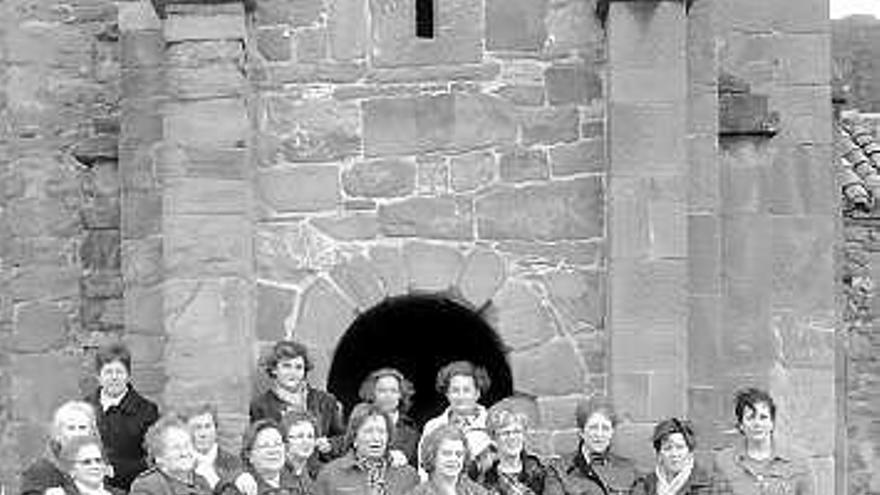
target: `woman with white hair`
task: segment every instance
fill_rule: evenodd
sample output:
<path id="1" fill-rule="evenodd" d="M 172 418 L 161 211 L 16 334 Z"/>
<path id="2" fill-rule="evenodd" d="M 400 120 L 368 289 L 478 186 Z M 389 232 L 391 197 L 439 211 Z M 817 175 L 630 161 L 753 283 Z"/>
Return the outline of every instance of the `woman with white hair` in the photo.
<path id="1" fill-rule="evenodd" d="M 20 483 L 20 495 L 43 495 L 47 489 L 67 485 L 70 481 L 60 457 L 62 448 L 74 438 L 98 434 L 97 430 L 95 412 L 91 405 L 82 401 L 68 401 L 57 408 L 53 415 L 50 436 L 45 453 L 22 472 Z"/>

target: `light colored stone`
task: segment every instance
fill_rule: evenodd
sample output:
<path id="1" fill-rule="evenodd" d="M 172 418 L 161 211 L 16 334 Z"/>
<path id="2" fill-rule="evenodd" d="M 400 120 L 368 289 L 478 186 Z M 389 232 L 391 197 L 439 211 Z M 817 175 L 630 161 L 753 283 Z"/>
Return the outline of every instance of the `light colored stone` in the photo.
<path id="1" fill-rule="evenodd" d="M 176 178 L 166 182 L 163 192 L 163 212 L 168 215 L 185 214 L 228 214 L 245 213 L 249 211 L 249 193 L 250 184 L 246 181 L 205 178 Z"/>
<path id="2" fill-rule="evenodd" d="M 585 325 L 595 329 L 604 327 L 604 309 L 606 304 L 602 282 L 604 274 L 594 271 L 570 270 L 558 270 L 544 275 L 544 283 L 547 288 L 550 300 L 560 316 L 566 328 L 571 332 L 581 328 Z"/>
<path id="3" fill-rule="evenodd" d="M 320 231 L 337 240 L 342 241 L 348 241 L 367 240 L 376 238 L 379 233 L 379 227 L 377 215 L 372 212 L 353 212 L 330 217 L 319 217 L 311 220 L 311 224 Z"/>
<path id="4" fill-rule="evenodd" d="M 538 149 L 515 148 L 501 154 L 499 162 L 499 170 L 500 178 L 505 182 L 518 182 L 547 179 L 549 175 L 546 153 L 542 150 Z"/>
<path id="5" fill-rule="evenodd" d="M 412 193 L 415 187 L 416 168 L 414 163 L 407 160 L 397 159 L 382 159 L 365 162 L 357 162 L 343 172 L 342 177 L 343 187 L 347 195 L 354 196 L 377 197 L 398 197 L 407 195 Z"/>
<path id="6" fill-rule="evenodd" d="M 168 104 L 164 110 L 164 132 L 167 140 L 184 145 L 213 148 L 225 146 L 232 147 L 244 147 L 249 133 L 249 124 L 246 109 L 243 101 L 236 99 L 214 99 L 210 100 Z"/>
<path id="7" fill-rule="evenodd" d="M 257 185 L 260 197 L 271 207 L 278 212 L 303 212 L 329 210 L 335 209 L 340 199 L 339 171 L 335 166 L 303 165 L 295 167 L 269 170 L 258 174 Z"/>
<path id="8" fill-rule="evenodd" d="M 544 19 L 547 11 L 548 0 L 487 0 L 486 5 L 486 49 L 493 51 L 514 51 L 537 52 L 543 48 L 547 35 Z"/>
<path id="9" fill-rule="evenodd" d="M 457 283 L 458 290 L 464 298 L 470 302 L 475 308 L 481 308 L 485 304 L 490 301 L 502 284 L 506 276 L 504 261 L 496 252 L 487 249 L 477 248 L 469 254 Z"/>
<path id="10" fill-rule="evenodd" d="M 324 279 L 319 279 L 303 293 L 302 303 L 292 337 L 309 347 L 315 366 L 310 375 L 315 384 L 324 385 L 330 366 L 333 352 L 339 340 L 354 320 L 356 315 L 356 309 Z"/>
<path id="11" fill-rule="evenodd" d="M 379 221 L 382 234 L 393 237 L 407 237 L 414 236 L 438 239 L 469 239 L 473 237 L 472 216 L 472 205 L 467 200 L 448 196 L 433 198 L 416 197 L 397 202 L 380 205 L 379 212 Z"/>
<path id="12" fill-rule="evenodd" d="M 521 134 L 523 143 L 527 145 L 538 144 L 551 144 L 561 142 L 571 142 L 577 140 L 579 135 L 579 118 L 577 108 L 573 106 L 566 106 L 524 110 L 522 114 Z"/>
<path id="13" fill-rule="evenodd" d="M 328 5 L 328 25 L 332 58 L 339 60 L 349 60 L 364 57 L 367 44 L 367 0 L 331 0 Z"/>
<path id="14" fill-rule="evenodd" d="M 412 242 L 405 245 L 403 249 L 403 256 L 406 264 L 409 281 L 408 285 L 411 290 L 433 292 L 441 292 L 449 290 L 453 285 L 463 264 L 463 257 L 460 251 L 444 246 L 419 242 Z"/>
<path id="15" fill-rule="evenodd" d="M 505 344 L 515 351 L 519 351 L 536 346 L 553 338 L 556 334 L 556 326 L 552 315 L 537 293 L 528 284 L 513 280 L 508 280 L 501 288 L 492 300 L 497 313 L 497 329 Z"/>
<path id="16" fill-rule="evenodd" d="M 283 288 L 264 284 L 257 284 L 256 291 L 256 337 L 264 341 L 277 341 L 282 340 L 286 337 L 285 320 L 290 316 L 297 298 L 299 296 L 298 292 Z"/>
<path id="17" fill-rule="evenodd" d="M 558 337 L 538 347 L 524 351 L 511 353 L 509 359 L 517 391 L 538 396 L 547 396 L 576 394 L 583 393 L 586 386 L 586 378 L 576 351 L 568 340 Z M 547 366 L 547 363 L 554 363 L 554 366 Z"/>
<path id="18" fill-rule="evenodd" d="M 243 5 L 239 5 L 240 13 L 229 13 L 214 15 L 188 15 L 170 14 L 163 22 L 163 28 L 164 36 L 167 42 L 177 42 L 224 39 L 242 39 L 246 38 L 245 19 Z"/>
<path id="19" fill-rule="evenodd" d="M 14 350 L 21 352 L 48 352 L 63 342 L 67 336 L 70 315 L 69 310 L 57 304 L 35 302 L 21 303 L 15 307 L 11 345 Z"/>
<path id="20" fill-rule="evenodd" d="M 603 138 L 593 138 L 572 143 L 557 144 L 549 148 L 549 158 L 552 176 L 565 176 L 583 173 L 594 173 L 606 171 L 607 161 L 605 154 L 605 142 Z"/>
<path id="21" fill-rule="evenodd" d="M 371 261 L 381 277 L 385 291 L 390 297 L 401 295 L 408 291 L 408 279 L 405 261 L 400 250 L 394 247 L 380 246 L 374 246 L 369 249 L 369 256 Z"/>
<path id="22" fill-rule="evenodd" d="M 372 264 L 365 258 L 361 256 L 354 256 L 350 259 L 346 260 L 333 268 L 330 273 L 331 278 L 343 292 L 356 302 L 361 311 L 367 310 L 380 302 L 386 296 L 381 278 Z"/>
<path id="23" fill-rule="evenodd" d="M 494 154 L 490 151 L 482 151 L 452 157 L 450 161 L 451 167 L 451 186 L 454 192 L 463 192 L 478 189 L 491 183 L 495 178 L 497 174 L 497 168 Z"/>
<path id="24" fill-rule="evenodd" d="M 12 377 L 10 415 L 17 420 L 44 418 L 49 421 L 48 411 L 53 411 L 64 402 L 81 395 L 79 388 L 80 366 L 80 356 L 57 353 L 46 353 L 42 354 L 10 355 L 9 373 Z"/>
<path id="25" fill-rule="evenodd" d="M 167 218 L 164 222 L 163 251 L 163 259 L 166 272 L 180 276 L 232 275 L 242 275 L 250 272 L 253 250 L 250 223 L 246 217 L 235 215 L 181 215 Z"/>
<path id="26" fill-rule="evenodd" d="M 277 152 L 289 162 L 330 162 L 358 154 L 361 148 L 359 104 L 352 102 L 340 102 L 322 99 L 297 99 L 286 96 L 274 96 L 267 99 L 265 130 L 277 136 L 281 144 Z"/>

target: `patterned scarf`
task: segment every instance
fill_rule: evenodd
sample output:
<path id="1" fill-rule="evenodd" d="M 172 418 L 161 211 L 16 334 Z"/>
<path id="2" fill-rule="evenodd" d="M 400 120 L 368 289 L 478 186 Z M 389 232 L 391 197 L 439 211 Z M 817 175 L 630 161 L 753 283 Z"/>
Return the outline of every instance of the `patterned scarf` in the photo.
<path id="1" fill-rule="evenodd" d="M 659 465 L 655 468 L 655 474 L 657 478 L 657 495 L 676 495 L 681 489 L 690 477 L 694 464 L 694 460 L 692 456 L 688 460 L 685 465 L 671 480 L 667 480 L 662 470 Z"/>
<path id="2" fill-rule="evenodd" d="M 385 474 L 387 470 L 388 464 L 387 460 L 383 457 L 375 458 L 377 457 L 356 456 L 356 463 L 363 471 L 367 473 L 367 486 L 369 495 L 387 495 L 386 478 Z"/>
<path id="3" fill-rule="evenodd" d="M 306 382 L 302 380 L 295 391 L 291 391 L 278 386 L 274 386 L 274 391 L 278 398 L 282 400 L 285 403 L 282 415 L 285 416 L 290 413 L 295 412 L 305 412 L 307 409 L 307 398 L 308 388 Z"/>

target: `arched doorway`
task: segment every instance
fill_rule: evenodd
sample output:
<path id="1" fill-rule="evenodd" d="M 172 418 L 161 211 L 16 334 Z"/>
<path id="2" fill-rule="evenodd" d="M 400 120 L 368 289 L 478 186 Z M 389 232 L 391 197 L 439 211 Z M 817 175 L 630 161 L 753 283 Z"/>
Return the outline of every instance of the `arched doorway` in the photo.
<path id="1" fill-rule="evenodd" d="M 409 295 L 388 299 L 359 316 L 348 329 L 337 345 L 328 378 L 328 388 L 343 404 L 347 414 L 359 400 L 357 394 L 361 382 L 372 370 L 387 366 L 396 367 L 412 381 L 416 389 L 410 414 L 420 425 L 443 410 L 445 399 L 435 391 L 436 372 L 444 365 L 452 361 L 464 359 L 485 367 L 492 378 L 492 387 L 480 400 L 486 406 L 512 394 L 512 375 L 504 353 L 503 345 L 491 326 L 476 312 L 445 297 L 420 295 Z"/>

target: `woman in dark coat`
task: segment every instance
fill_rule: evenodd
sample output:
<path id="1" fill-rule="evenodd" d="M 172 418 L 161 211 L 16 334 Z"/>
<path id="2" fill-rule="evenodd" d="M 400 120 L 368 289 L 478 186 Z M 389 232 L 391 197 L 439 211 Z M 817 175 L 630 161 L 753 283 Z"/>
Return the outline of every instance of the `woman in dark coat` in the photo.
<path id="1" fill-rule="evenodd" d="M 403 460 L 415 467 L 418 461 L 417 451 L 420 434 L 417 424 L 406 414 L 411 404 L 411 399 L 415 392 L 412 383 L 399 371 L 393 368 L 381 368 L 371 373 L 363 382 L 359 391 L 360 398 L 365 402 L 375 403 L 392 418 L 395 429 L 395 434 L 389 447 L 392 457 L 401 457 L 394 461 L 398 463 Z"/>
<path id="2" fill-rule="evenodd" d="M 232 480 L 242 472 L 242 463 L 240 457 L 220 447 L 217 441 L 217 410 L 212 404 L 203 403 L 190 407 L 182 408 L 180 412 L 182 418 L 189 428 L 193 438 L 193 445 L 195 450 L 196 466 L 195 470 L 196 474 L 204 478 L 213 489 L 220 483 Z"/>
<path id="3" fill-rule="evenodd" d="M 143 447 L 144 436 L 149 427 L 159 418 L 157 405 L 139 394 L 131 385 L 131 354 L 125 346 L 119 343 L 100 348 L 95 358 L 95 366 L 98 374 L 99 388 L 85 399 L 95 408 L 98 428 L 108 458 L 114 470 L 114 475 L 109 481 L 109 485 L 128 491 L 134 478 L 147 468 L 146 453 Z"/>
<path id="4" fill-rule="evenodd" d="M 708 471 L 694 461 L 695 435 L 689 421 L 672 418 L 659 422 L 654 429 L 652 441 L 657 457 L 655 470 L 638 481 L 634 489 L 634 495 L 710 495 L 714 494 L 712 477 Z"/>
<path id="5" fill-rule="evenodd" d="M 394 427 L 389 416 L 377 405 L 370 403 L 359 403 L 352 411 L 345 439 L 347 451 L 343 456 L 325 465 L 318 475 L 315 488 L 315 495 L 406 495 L 419 481 L 417 471 L 407 464 L 397 465 L 391 462 L 388 447 L 393 435 Z"/>
<path id="6" fill-rule="evenodd" d="M 496 449 L 496 458 L 489 468 L 477 475 L 477 480 L 486 488 L 500 495 L 543 495 L 548 477 L 548 468 L 535 456 L 525 451 L 525 434 L 528 427 L 528 417 L 507 407 L 493 407 L 488 413 L 487 427 Z"/>
<path id="7" fill-rule="evenodd" d="M 70 481 L 60 459 L 61 450 L 66 444 L 76 437 L 94 435 L 98 434 L 94 410 L 90 404 L 80 401 L 68 401 L 60 406 L 55 412 L 52 419 L 50 440 L 47 444 L 46 452 L 23 471 L 21 475 L 20 490 L 20 495 L 43 495 L 47 489 L 67 485 Z"/>
<path id="8" fill-rule="evenodd" d="M 469 447 L 467 438 L 464 432 L 460 427 L 450 424 L 444 424 L 435 428 L 423 437 L 420 446 L 420 467 L 427 475 L 427 479 L 410 492 L 410 495 L 490 495 L 489 491 L 469 477 L 465 472 L 466 466 L 473 462 L 471 458 L 471 451 L 474 447 Z"/>
<path id="9" fill-rule="evenodd" d="M 309 411 L 317 420 L 318 434 L 316 447 L 323 460 L 329 460 L 341 453 L 344 430 L 341 409 L 338 402 L 334 396 L 311 386 L 307 380 L 308 372 L 313 368 L 306 348 L 302 344 L 291 341 L 278 341 L 264 361 L 263 369 L 273 382 L 270 389 L 253 399 L 250 405 L 250 420 L 271 419 L 280 425 L 288 413 Z"/>
<path id="10" fill-rule="evenodd" d="M 167 414 L 157 420 L 146 432 L 144 442 L 148 455 L 152 461 L 152 467 L 143 472 L 133 481 L 129 495 L 211 495 L 213 491 L 205 479 L 195 473 L 196 461 L 190 430 L 180 417 L 175 414 Z"/>
<path id="11" fill-rule="evenodd" d="M 556 474 L 545 491 L 552 495 L 597 495 L 630 494 L 638 477 L 634 462 L 613 452 L 612 442 L 618 419 L 613 407 L 606 398 L 597 397 L 585 402 L 580 403 L 576 410 L 576 417 L 580 438 L 580 449 L 563 460 L 562 465 L 555 468 Z"/>

